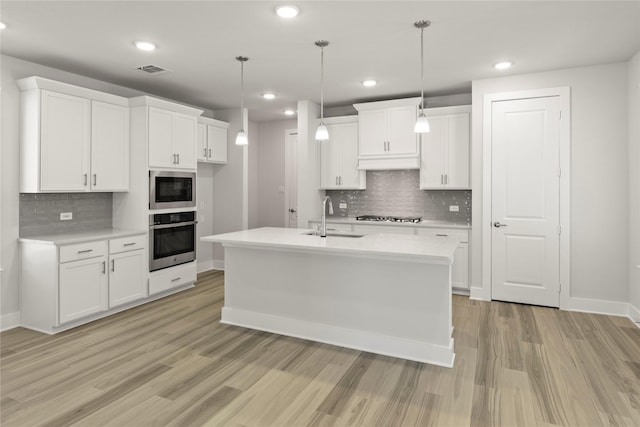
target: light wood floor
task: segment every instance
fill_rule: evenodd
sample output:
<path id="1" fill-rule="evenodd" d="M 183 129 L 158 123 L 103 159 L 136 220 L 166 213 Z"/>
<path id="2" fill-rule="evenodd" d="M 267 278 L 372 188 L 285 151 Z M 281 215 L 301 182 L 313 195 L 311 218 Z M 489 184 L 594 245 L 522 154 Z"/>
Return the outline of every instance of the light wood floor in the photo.
<path id="1" fill-rule="evenodd" d="M 334 425 L 373 426 L 550 426 L 555 425 L 580 426 L 622 425 L 640 426 L 640 331 L 628 319 L 561 311 L 553 309 L 496 302 L 477 302 L 457 295 L 454 299 L 455 368 L 449 369 L 218 324 L 223 298 L 223 273 L 217 272 L 200 275 L 196 288 L 54 336 L 48 336 L 20 328 L 1 333 L 1 423 L 3 427 L 48 425 L 123 426 L 164 425 L 187 426 L 317 426 Z"/>

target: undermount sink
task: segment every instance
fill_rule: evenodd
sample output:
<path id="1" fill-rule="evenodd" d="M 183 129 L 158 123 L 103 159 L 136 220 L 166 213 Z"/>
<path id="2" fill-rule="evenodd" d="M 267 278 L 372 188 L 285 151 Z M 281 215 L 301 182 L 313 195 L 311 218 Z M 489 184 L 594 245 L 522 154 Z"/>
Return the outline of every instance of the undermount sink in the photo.
<path id="1" fill-rule="evenodd" d="M 360 238 L 364 236 L 365 235 L 359 234 L 348 233 L 334 232 L 327 232 L 326 235 L 328 237 L 337 237 L 356 238 Z M 305 235 L 309 235 L 320 236 L 320 232 L 318 231 L 313 231 L 309 232 L 303 233 Z"/>

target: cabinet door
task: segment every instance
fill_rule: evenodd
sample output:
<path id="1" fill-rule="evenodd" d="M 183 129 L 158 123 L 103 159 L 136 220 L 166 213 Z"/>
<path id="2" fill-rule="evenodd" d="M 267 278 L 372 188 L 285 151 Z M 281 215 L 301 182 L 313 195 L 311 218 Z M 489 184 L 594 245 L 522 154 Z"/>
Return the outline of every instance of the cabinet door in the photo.
<path id="1" fill-rule="evenodd" d="M 65 263 L 59 265 L 59 323 L 64 323 L 106 310 L 108 297 L 107 288 L 106 257 L 98 257 L 84 260 Z"/>
<path id="2" fill-rule="evenodd" d="M 208 152 L 208 161 L 216 163 L 220 163 L 227 164 L 227 140 L 228 134 L 227 129 L 208 125 L 207 128 Z"/>
<path id="3" fill-rule="evenodd" d="M 447 169 L 445 182 L 447 187 L 454 188 L 470 188 L 469 175 L 470 126 L 469 113 L 464 113 L 446 116 L 447 124 L 447 142 L 446 163 Z"/>
<path id="4" fill-rule="evenodd" d="M 208 150 L 207 141 L 207 125 L 198 122 L 197 127 L 197 142 L 196 149 L 197 161 L 206 161 L 209 154 Z"/>
<path id="5" fill-rule="evenodd" d="M 417 155 L 418 151 L 417 139 L 417 135 L 414 131 L 414 128 L 417 116 L 417 109 L 412 105 L 407 107 L 396 107 L 387 109 L 387 139 L 388 143 L 387 148 L 387 154 L 398 155 Z"/>
<path id="6" fill-rule="evenodd" d="M 109 308 L 127 303 L 147 296 L 147 287 L 146 278 L 144 274 L 144 250 L 141 249 L 129 252 L 125 252 L 110 256 L 109 269 Z"/>
<path id="7" fill-rule="evenodd" d="M 129 185 L 129 108 L 97 101 L 92 101 L 91 128 L 91 189 L 98 191 L 128 191 Z"/>
<path id="8" fill-rule="evenodd" d="M 41 96 L 40 161 L 40 190 L 45 191 L 57 191 L 64 192 L 88 190 L 90 155 L 90 101 L 83 98 L 42 90 Z"/>
<path id="9" fill-rule="evenodd" d="M 173 113 L 168 111 L 149 106 L 148 129 L 149 159 L 149 166 L 174 168 L 176 165 L 176 151 L 173 150 Z"/>
<path id="10" fill-rule="evenodd" d="M 468 270 L 468 243 L 461 243 L 456 249 L 454 256 L 454 261 L 452 267 L 452 286 L 458 288 L 465 289 L 469 289 Z"/>
<path id="11" fill-rule="evenodd" d="M 332 124 L 327 126 L 330 137 L 329 141 L 322 141 L 318 142 L 320 149 L 320 189 L 335 189 L 339 188 L 340 162 L 340 158 L 339 147 L 341 143 L 341 124 Z"/>
<path id="12" fill-rule="evenodd" d="M 434 116 L 428 118 L 431 130 L 427 133 L 421 135 L 421 154 L 420 177 L 420 188 L 442 188 L 444 185 L 444 163 L 446 147 L 446 131 L 447 127 L 446 116 Z"/>
<path id="13" fill-rule="evenodd" d="M 370 156 L 383 155 L 387 154 L 386 150 L 387 132 L 387 116 L 385 110 L 374 110 L 370 111 L 362 111 L 358 113 L 359 121 L 359 156 Z"/>
<path id="14" fill-rule="evenodd" d="M 196 117 L 176 113 L 173 118 L 173 144 L 174 152 L 178 155 L 177 160 L 177 167 L 182 168 L 196 169 L 196 137 L 197 121 Z"/>
<path id="15" fill-rule="evenodd" d="M 336 148 L 340 166 L 338 171 L 339 181 L 339 185 L 341 189 L 360 189 L 364 188 L 364 171 L 357 170 L 358 162 L 358 123 L 346 123 L 339 126 L 339 137 Z"/>

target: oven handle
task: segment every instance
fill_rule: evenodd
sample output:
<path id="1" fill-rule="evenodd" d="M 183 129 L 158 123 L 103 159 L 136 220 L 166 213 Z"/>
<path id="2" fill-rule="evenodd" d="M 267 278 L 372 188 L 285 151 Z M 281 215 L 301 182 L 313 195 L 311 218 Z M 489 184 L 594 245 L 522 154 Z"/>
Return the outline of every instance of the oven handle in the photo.
<path id="1" fill-rule="evenodd" d="M 197 224 L 197 221 L 190 221 L 188 222 L 174 223 L 168 224 L 150 225 L 150 229 L 154 230 L 155 229 L 161 229 L 178 227 L 185 226 L 193 225 Z"/>

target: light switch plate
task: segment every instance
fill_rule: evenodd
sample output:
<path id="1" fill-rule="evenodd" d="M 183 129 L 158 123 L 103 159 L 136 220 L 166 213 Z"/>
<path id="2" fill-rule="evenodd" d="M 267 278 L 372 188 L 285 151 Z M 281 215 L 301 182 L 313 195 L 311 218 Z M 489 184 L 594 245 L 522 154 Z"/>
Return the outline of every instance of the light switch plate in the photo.
<path id="1" fill-rule="evenodd" d="M 64 213 L 60 213 L 60 220 L 72 220 L 73 216 L 72 212 L 62 212 Z"/>
<path id="2" fill-rule="evenodd" d="M 347 209 L 347 203 L 339 203 L 339 208 L 342 209 Z"/>
<path id="3" fill-rule="evenodd" d="M 449 211 L 452 212 L 459 212 L 459 206 L 457 205 L 450 205 L 449 207 Z"/>

